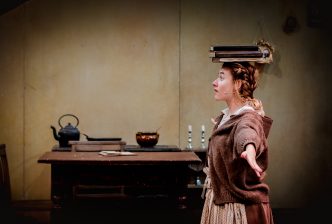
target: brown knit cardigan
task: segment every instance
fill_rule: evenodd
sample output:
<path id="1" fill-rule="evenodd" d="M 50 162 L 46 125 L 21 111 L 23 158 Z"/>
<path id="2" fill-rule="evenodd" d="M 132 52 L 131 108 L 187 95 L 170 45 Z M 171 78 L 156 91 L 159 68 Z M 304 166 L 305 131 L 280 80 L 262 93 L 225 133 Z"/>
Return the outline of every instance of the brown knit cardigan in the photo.
<path id="1" fill-rule="evenodd" d="M 208 147 L 209 167 L 210 171 L 212 188 L 214 193 L 214 203 L 220 205 L 226 203 L 236 203 L 251 204 L 256 203 L 269 202 L 269 186 L 261 180 L 250 166 L 246 160 L 239 156 L 245 150 L 245 146 L 250 143 L 254 144 L 256 151 L 256 161 L 265 173 L 268 165 L 268 145 L 266 139 L 269 133 L 270 128 L 272 124 L 272 119 L 265 116 L 263 117 L 254 111 L 246 111 L 233 116 L 220 127 L 218 129 L 218 125 L 223 115 L 222 114 L 216 119 L 217 123 L 214 128 L 210 138 Z"/>

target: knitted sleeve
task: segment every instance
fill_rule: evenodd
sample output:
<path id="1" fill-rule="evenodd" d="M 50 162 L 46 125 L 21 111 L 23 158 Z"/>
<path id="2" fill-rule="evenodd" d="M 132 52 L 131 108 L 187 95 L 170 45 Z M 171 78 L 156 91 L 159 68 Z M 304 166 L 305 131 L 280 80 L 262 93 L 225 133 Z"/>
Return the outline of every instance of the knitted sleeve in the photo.
<path id="1" fill-rule="evenodd" d="M 234 145 L 235 149 L 233 149 L 236 154 L 236 156 L 240 156 L 240 155 L 245 149 L 246 145 L 252 143 L 254 146 L 256 150 L 256 156 L 259 156 L 264 148 L 265 147 L 262 147 L 264 135 L 262 121 L 259 114 L 255 115 L 254 113 L 246 113 L 241 119 L 238 123 L 234 134 Z"/>

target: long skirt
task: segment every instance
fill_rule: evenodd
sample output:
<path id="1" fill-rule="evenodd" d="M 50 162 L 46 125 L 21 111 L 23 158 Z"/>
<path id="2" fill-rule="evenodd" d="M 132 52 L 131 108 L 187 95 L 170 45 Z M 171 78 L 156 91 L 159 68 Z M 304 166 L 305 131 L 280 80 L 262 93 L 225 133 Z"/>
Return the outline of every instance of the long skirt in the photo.
<path id="1" fill-rule="evenodd" d="M 246 205 L 239 203 L 226 203 L 222 205 L 214 205 L 213 200 L 214 194 L 210 182 L 210 178 L 208 174 L 208 169 L 204 167 L 204 171 L 207 175 L 204 186 L 206 187 L 206 193 L 204 190 L 202 196 L 205 196 L 205 201 L 202 213 L 201 220 L 200 224 L 273 224 L 272 210 L 271 209 L 269 203 L 262 203 L 258 204 Z"/>

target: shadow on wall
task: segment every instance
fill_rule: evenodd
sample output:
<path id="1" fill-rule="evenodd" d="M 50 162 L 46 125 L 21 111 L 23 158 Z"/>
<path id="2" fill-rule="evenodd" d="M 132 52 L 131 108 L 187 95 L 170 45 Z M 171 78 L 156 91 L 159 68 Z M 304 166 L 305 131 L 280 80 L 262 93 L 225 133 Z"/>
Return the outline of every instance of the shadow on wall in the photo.
<path id="1" fill-rule="evenodd" d="M 0 3 L 0 16 L 7 13 L 8 12 L 16 8 L 22 4 L 30 0 L 1 0 Z"/>
<path id="2" fill-rule="evenodd" d="M 276 50 L 273 55 L 273 63 L 265 65 L 263 69 L 263 74 L 269 75 L 273 75 L 279 77 L 277 78 L 281 78 L 283 76 L 282 71 L 280 68 L 280 62 L 281 56 L 279 51 L 277 50 Z"/>

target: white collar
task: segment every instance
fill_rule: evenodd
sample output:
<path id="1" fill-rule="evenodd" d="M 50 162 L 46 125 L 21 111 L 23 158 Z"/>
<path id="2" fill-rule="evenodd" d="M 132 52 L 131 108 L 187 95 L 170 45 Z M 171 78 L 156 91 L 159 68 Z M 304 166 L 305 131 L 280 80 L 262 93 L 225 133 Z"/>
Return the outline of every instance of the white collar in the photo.
<path id="1" fill-rule="evenodd" d="M 254 108 L 246 104 L 244 105 L 238 109 L 232 114 L 229 114 L 229 109 L 228 107 L 222 110 L 222 113 L 226 115 L 225 116 L 237 115 L 246 110 L 250 110 L 255 111 Z"/>

